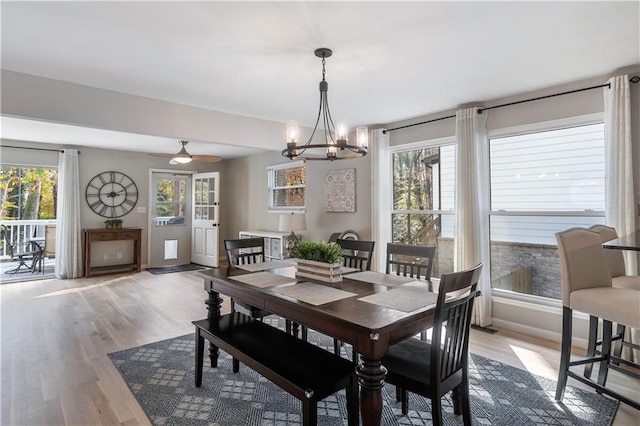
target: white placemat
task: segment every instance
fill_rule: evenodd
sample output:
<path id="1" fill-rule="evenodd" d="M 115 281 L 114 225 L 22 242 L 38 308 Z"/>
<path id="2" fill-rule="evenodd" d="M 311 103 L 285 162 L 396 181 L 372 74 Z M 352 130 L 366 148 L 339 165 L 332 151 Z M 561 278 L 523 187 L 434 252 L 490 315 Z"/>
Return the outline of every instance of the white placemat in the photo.
<path id="1" fill-rule="evenodd" d="M 354 296 L 358 295 L 357 294 L 334 288 L 329 286 L 307 282 L 302 282 L 294 285 L 273 289 L 273 291 L 293 298 L 306 303 L 316 306 Z"/>
<path id="2" fill-rule="evenodd" d="M 227 278 L 237 281 L 254 286 L 261 288 L 271 287 L 275 285 L 295 282 L 295 279 L 267 272 L 256 272 L 254 273 L 246 274 L 242 275 L 230 276 Z"/>
<path id="3" fill-rule="evenodd" d="M 343 265 L 341 268 L 341 272 L 343 275 L 347 274 L 351 275 L 351 273 L 357 272 L 361 270 L 359 268 L 355 268 L 349 267 Z"/>
<path id="4" fill-rule="evenodd" d="M 360 298 L 358 300 L 405 312 L 411 312 L 430 305 L 435 305 L 437 301 L 437 293 L 429 292 L 423 288 L 407 286 L 403 286 Z"/>
<path id="5" fill-rule="evenodd" d="M 349 274 L 347 278 L 360 281 L 392 287 L 414 281 L 416 281 L 415 278 L 407 277 L 391 274 L 387 274 L 379 272 L 371 271 L 364 271 L 351 274 Z"/>
<path id="6" fill-rule="evenodd" d="M 270 261 L 250 264 L 238 265 L 237 268 L 252 272 L 263 271 L 270 269 L 281 268 L 286 267 L 290 267 L 294 265 L 294 263 L 283 260 L 277 260 L 273 261 Z"/>

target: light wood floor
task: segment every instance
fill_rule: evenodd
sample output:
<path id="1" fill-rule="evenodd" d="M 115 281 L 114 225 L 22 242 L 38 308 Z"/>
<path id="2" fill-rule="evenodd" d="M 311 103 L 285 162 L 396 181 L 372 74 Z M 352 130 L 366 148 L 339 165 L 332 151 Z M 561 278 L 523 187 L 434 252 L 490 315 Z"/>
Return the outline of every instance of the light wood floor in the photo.
<path id="1" fill-rule="evenodd" d="M 1 363 L 1 425 L 128 425 L 149 424 L 148 420 L 116 369 L 107 357 L 108 353 L 194 332 L 191 321 L 204 318 L 206 314 L 203 284 L 196 271 L 155 276 L 145 271 L 129 275 L 113 275 L 77 280 L 46 280 L 0 285 L 1 310 L 0 339 Z M 556 379 L 559 357 L 558 344 L 503 330 L 493 335 L 473 330 L 471 352 L 529 370 L 533 373 Z M 613 425 L 640 425 L 640 412 L 622 404 Z M 640 400 L 640 387 L 637 382 L 612 377 L 611 381 L 621 386 L 627 393 Z M 228 300 L 223 307 L 228 311 Z"/>

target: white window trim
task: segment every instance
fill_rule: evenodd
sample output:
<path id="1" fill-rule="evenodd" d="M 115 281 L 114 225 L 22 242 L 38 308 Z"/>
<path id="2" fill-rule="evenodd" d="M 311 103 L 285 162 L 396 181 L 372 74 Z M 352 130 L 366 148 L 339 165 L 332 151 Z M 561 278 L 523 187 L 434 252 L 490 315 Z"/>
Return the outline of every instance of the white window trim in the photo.
<path id="1" fill-rule="evenodd" d="M 455 145 L 456 141 L 454 136 L 449 136 L 451 137 L 446 137 L 415 142 L 399 145 L 390 146 L 389 149 L 390 154 L 418 149 L 442 146 L 445 145 Z M 391 162 L 392 155 L 390 155 L 390 160 Z"/>
<path id="2" fill-rule="evenodd" d="M 593 124 L 604 123 L 604 112 L 579 116 L 529 124 L 499 129 L 488 131 L 488 139 L 512 136 L 548 131 L 559 130 L 565 128 L 583 126 Z"/>
<path id="3" fill-rule="evenodd" d="M 301 161 L 295 161 L 267 166 L 267 187 L 268 195 L 267 204 L 268 202 L 267 211 L 269 213 L 295 213 L 306 212 L 306 185 L 278 186 L 273 185 L 274 174 L 273 171 L 282 170 L 306 166 L 305 161 L 299 160 Z M 305 188 L 305 205 L 296 207 L 283 207 L 279 208 L 271 206 L 272 200 L 272 195 L 271 191 L 277 189 L 284 189 L 286 188 Z"/>
<path id="4" fill-rule="evenodd" d="M 585 115 L 497 129 L 488 131 L 488 138 L 505 137 L 537 132 L 557 130 L 563 128 L 602 123 L 604 119 L 604 112 L 599 112 Z M 497 289 L 492 289 L 491 293 L 494 303 L 508 304 L 546 314 L 555 314 L 561 318 L 562 304 L 560 300 Z M 528 318 L 529 313 L 525 315 L 512 323 L 494 318 L 494 324 L 505 328 L 527 333 L 539 337 L 560 342 L 560 334 L 547 330 L 539 330 L 531 328 L 528 324 L 535 322 Z M 438 145 L 455 144 L 455 136 L 451 136 L 427 141 L 421 141 L 398 145 L 389 146 L 389 164 L 394 153 L 410 150 L 430 147 Z M 593 211 L 568 211 L 548 213 L 549 215 L 564 216 L 574 216 L 579 215 L 600 217 L 604 213 Z M 493 211 L 489 214 L 508 215 L 529 215 L 533 212 L 515 212 Z M 577 313 L 575 318 L 587 320 Z M 393 209 L 391 213 L 402 213 Z M 438 213 L 445 214 L 449 212 L 442 211 Z M 534 212 L 539 216 L 542 212 Z M 392 198 L 392 193 L 387 195 Z"/>

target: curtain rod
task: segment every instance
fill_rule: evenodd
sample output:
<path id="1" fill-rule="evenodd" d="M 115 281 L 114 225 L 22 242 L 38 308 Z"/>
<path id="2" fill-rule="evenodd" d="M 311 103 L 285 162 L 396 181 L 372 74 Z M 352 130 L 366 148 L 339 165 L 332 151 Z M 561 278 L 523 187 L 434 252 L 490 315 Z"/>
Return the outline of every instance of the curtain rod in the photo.
<path id="1" fill-rule="evenodd" d="M 55 152 L 59 152 L 64 153 L 64 149 L 61 150 L 57 149 L 33 148 L 35 147 L 24 147 L 8 145 L 0 145 L 0 148 L 11 148 L 18 149 L 33 150 L 46 151 Z M 80 150 L 79 152 L 78 150 L 78 154 L 81 154 Z"/>
<path id="2" fill-rule="evenodd" d="M 480 115 L 483 111 L 508 106 L 544 99 L 590 90 L 606 87 L 610 87 L 610 82 L 605 84 L 569 91 L 549 95 L 523 100 L 489 107 L 483 108 L 478 108 L 478 112 Z M 457 117 L 455 115 L 448 116 L 430 120 L 394 128 L 383 130 L 383 134 L 392 131 L 429 123 L 442 120 Z M 629 81 L 634 84 L 640 82 L 640 76 L 634 75 L 636 76 L 631 77 Z"/>

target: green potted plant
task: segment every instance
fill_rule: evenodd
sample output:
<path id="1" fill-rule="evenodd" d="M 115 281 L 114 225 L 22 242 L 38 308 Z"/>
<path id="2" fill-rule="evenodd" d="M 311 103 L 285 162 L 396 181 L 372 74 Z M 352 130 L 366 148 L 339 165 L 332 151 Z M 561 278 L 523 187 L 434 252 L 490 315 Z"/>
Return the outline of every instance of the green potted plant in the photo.
<path id="1" fill-rule="evenodd" d="M 123 219 L 107 219 L 106 221 L 105 219 L 106 228 L 109 229 L 118 228 L 122 228 Z"/>
<path id="2" fill-rule="evenodd" d="M 341 270 L 342 252 L 341 247 L 335 243 L 320 242 L 303 240 L 295 243 L 290 251 L 291 257 L 297 258 L 297 266 L 296 277 L 308 278 L 328 282 L 337 282 L 342 280 Z"/>

